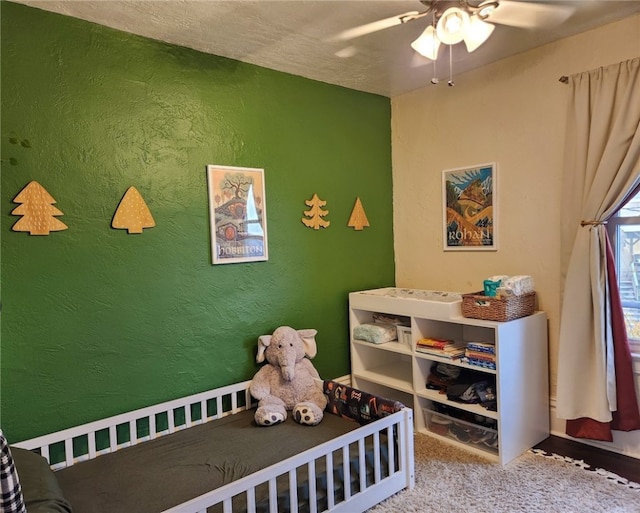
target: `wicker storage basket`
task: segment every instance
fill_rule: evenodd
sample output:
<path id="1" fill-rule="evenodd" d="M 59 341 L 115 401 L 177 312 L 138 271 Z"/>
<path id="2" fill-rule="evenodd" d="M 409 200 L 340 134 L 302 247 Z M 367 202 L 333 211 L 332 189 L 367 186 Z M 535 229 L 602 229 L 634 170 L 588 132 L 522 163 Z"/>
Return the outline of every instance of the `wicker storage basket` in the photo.
<path id="1" fill-rule="evenodd" d="M 462 304 L 461 306 L 463 317 L 503 322 L 531 315 L 535 312 L 536 302 L 536 293 L 533 292 L 519 296 L 499 297 L 493 297 L 485 296 L 480 292 L 468 294 L 462 294 Z"/>

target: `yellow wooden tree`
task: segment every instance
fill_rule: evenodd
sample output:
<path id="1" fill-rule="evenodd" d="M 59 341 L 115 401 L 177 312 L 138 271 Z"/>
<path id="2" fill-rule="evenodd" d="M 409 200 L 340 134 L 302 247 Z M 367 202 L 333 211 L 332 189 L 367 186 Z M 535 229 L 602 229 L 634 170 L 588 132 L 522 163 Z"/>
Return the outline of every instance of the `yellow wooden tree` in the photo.
<path id="1" fill-rule="evenodd" d="M 20 191 L 13 201 L 21 204 L 12 211 L 12 214 L 22 216 L 12 227 L 12 231 L 22 231 L 29 232 L 30 235 L 48 235 L 52 231 L 59 231 L 68 229 L 68 226 L 54 216 L 64 215 L 60 210 L 53 205 L 57 201 L 36 181 L 32 181 Z"/>
<path id="2" fill-rule="evenodd" d="M 329 214 L 329 210 L 324 210 L 320 207 L 326 206 L 327 201 L 321 200 L 315 192 L 311 200 L 305 200 L 305 204 L 310 207 L 310 210 L 303 212 L 306 217 L 301 219 L 305 226 L 318 230 L 320 227 L 325 228 L 330 225 L 330 221 L 325 220 L 322 218 Z"/>
<path id="3" fill-rule="evenodd" d="M 363 206 L 359 197 L 357 197 L 350 217 L 348 222 L 348 226 L 353 228 L 356 230 L 363 230 L 364 227 L 368 227 L 370 226 L 365 212 Z"/>
<path id="4" fill-rule="evenodd" d="M 112 222 L 112 227 L 118 229 L 127 229 L 129 234 L 134 233 L 138 234 L 143 232 L 143 228 L 148 228 L 155 227 L 155 222 L 149 209 L 144 200 L 136 188 L 132 186 L 127 190 L 120 203 L 114 215 Z"/>

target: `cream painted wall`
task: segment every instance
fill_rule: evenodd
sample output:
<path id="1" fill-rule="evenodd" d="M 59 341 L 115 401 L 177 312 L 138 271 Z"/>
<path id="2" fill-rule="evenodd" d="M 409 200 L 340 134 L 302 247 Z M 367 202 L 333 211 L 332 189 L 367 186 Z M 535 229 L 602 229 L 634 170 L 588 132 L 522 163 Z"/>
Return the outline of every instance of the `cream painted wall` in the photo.
<path id="1" fill-rule="evenodd" d="M 555 398 L 560 306 L 560 232 L 561 178 L 568 87 L 557 80 L 561 77 L 640 56 L 640 15 L 630 18 L 520 54 L 468 73 L 454 76 L 456 85 L 450 88 L 443 82 L 392 99 L 392 146 L 394 195 L 394 236 L 397 286 L 469 292 L 481 290 L 484 278 L 497 274 L 530 274 L 535 281 L 540 309 L 546 311 L 549 321 L 551 392 Z M 497 162 L 497 252 L 444 252 L 442 237 L 442 169 Z"/>

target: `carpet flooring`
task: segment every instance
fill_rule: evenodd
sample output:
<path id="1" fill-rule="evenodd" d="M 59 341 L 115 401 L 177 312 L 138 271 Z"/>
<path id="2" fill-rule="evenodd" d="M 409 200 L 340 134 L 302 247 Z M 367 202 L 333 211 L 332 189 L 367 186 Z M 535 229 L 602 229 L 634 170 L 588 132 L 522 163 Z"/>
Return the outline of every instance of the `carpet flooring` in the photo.
<path id="1" fill-rule="evenodd" d="M 414 489 L 402 491 L 371 509 L 370 513 L 572 513 L 640 513 L 640 485 L 605 471 L 590 468 L 584 462 L 549 454 L 538 450 L 529 451 L 503 467 L 482 457 L 467 452 L 423 434 L 415 434 L 415 467 L 416 485 Z"/>

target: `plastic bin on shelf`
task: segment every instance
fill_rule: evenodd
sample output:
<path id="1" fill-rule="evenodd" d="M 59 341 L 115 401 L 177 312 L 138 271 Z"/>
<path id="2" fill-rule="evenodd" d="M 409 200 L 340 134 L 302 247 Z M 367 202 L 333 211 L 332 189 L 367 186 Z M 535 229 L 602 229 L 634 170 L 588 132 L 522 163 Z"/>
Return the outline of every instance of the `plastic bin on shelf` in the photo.
<path id="1" fill-rule="evenodd" d="M 423 412 L 427 429 L 432 432 L 439 435 L 448 437 L 470 446 L 475 446 L 481 449 L 496 453 L 498 452 L 498 430 L 481 424 L 477 424 L 425 408 L 423 408 Z"/>

